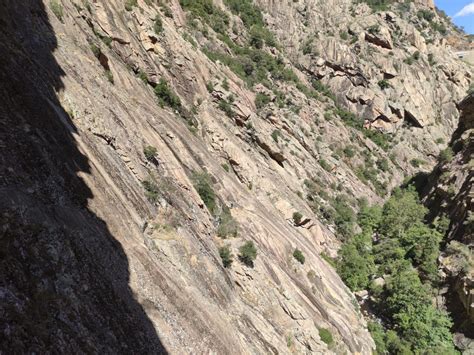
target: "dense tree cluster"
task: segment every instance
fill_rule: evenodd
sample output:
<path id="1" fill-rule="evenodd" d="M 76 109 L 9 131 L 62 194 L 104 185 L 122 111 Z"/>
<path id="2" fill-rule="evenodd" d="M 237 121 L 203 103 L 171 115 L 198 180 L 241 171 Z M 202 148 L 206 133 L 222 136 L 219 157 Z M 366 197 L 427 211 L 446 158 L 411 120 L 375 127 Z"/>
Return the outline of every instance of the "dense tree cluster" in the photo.
<path id="1" fill-rule="evenodd" d="M 341 249 L 337 266 L 339 273 L 348 286 L 354 291 L 368 289 L 374 301 L 373 307 L 383 324 L 374 323 L 369 326 L 377 346 L 377 352 L 381 354 L 441 353 L 448 354 L 454 351 L 450 330 L 451 322 L 447 314 L 435 308 L 432 301 L 437 279 L 437 261 L 442 234 L 435 228 L 423 222 L 427 211 L 420 202 L 414 189 L 397 189 L 383 207 L 363 205 L 357 219 L 362 232 L 349 239 Z M 383 277 L 384 282 L 374 282 L 375 278 Z"/>

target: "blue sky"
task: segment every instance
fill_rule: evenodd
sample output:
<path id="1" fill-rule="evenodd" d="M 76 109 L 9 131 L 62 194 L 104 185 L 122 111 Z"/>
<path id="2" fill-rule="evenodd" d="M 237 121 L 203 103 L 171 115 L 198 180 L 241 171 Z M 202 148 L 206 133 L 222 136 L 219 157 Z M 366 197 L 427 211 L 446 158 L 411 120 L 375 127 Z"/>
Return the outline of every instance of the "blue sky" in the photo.
<path id="1" fill-rule="evenodd" d="M 453 20 L 458 26 L 463 26 L 466 32 L 467 33 L 474 34 L 474 0 L 434 0 L 436 6 L 440 9 L 444 10 Z"/>

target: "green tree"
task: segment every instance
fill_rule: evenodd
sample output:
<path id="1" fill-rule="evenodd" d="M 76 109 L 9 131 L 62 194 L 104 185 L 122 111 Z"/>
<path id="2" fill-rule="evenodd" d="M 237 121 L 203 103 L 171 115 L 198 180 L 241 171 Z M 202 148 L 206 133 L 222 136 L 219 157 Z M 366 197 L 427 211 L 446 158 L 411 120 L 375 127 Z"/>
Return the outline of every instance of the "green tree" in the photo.
<path id="1" fill-rule="evenodd" d="M 437 310 L 430 304 L 419 307 L 408 307 L 403 312 L 396 314 L 394 318 L 396 321 L 400 330 L 401 337 L 411 344 L 412 349 L 417 353 L 449 354 L 454 351 L 452 334 L 450 333 L 451 321 L 445 313 Z"/>
<path id="2" fill-rule="evenodd" d="M 356 219 L 355 213 L 344 196 L 340 195 L 333 201 L 332 205 L 335 211 L 334 222 L 336 224 L 338 232 L 345 238 L 346 238 L 352 234 L 354 230 Z"/>
<path id="3" fill-rule="evenodd" d="M 378 266 L 380 274 L 391 273 L 395 271 L 403 270 L 411 266 L 410 262 L 404 259 L 405 255 L 405 251 L 400 245 L 399 241 L 396 239 L 384 238 L 377 244 L 373 246 L 375 262 Z"/>
<path id="4" fill-rule="evenodd" d="M 372 232 L 375 231 L 380 222 L 382 215 L 382 211 L 381 207 L 376 205 L 370 206 L 364 205 L 361 209 L 358 214 L 357 218 L 357 222 L 361 229 L 364 231 Z"/>
<path id="5" fill-rule="evenodd" d="M 442 238 L 442 234 L 422 223 L 418 222 L 401 235 L 400 241 L 406 252 L 406 255 L 412 259 L 415 265 L 426 279 L 433 281 L 437 278 L 437 259 L 439 255 L 439 245 Z"/>
<path id="6" fill-rule="evenodd" d="M 416 309 L 420 309 L 431 304 L 430 293 L 426 286 L 422 284 L 418 274 L 414 268 L 410 270 L 404 270 L 391 275 L 387 283 L 386 292 L 387 290 L 386 307 L 389 314 L 396 318 L 397 314 L 401 314 L 410 308 Z"/>
<path id="7" fill-rule="evenodd" d="M 422 221 L 428 210 L 421 204 L 414 188 L 411 187 L 405 190 L 397 189 L 384 206 L 380 226 L 380 231 L 384 236 L 397 238 L 412 225 Z"/>
<path id="8" fill-rule="evenodd" d="M 369 284 L 370 276 L 375 273 L 375 263 L 371 252 L 372 250 L 371 236 L 368 234 L 361 234 L 354 237 L 342 246 L 339 252 L 339 261 L 337 264 L 338 273 L 346 284 L 351 290 L 356 291 L 367 288 Z"/>

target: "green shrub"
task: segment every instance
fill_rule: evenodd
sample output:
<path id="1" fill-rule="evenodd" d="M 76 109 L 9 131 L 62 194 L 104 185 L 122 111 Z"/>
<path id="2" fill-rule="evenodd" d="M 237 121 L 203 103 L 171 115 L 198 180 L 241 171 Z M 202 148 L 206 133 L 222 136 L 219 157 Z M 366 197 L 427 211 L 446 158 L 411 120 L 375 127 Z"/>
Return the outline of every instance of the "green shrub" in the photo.
<path id="1" fill-rule="evenodd" d="M 148 84 L 148 76 L 145 71 L 141 70 L 139 70 L 138 76 L 140 79 L 141 80 L 146 84 Z"/>
<path id="2" fill-rule="evenodd" d="M 216 33 L 225 33 L 228 28 L 229 22 L 229 18 L 227 14 L 221 9 L 214 5 L 212 0 L 180 0 L 180 4 L 183 9 L 190 12 L 193 18 L 199 18 L 205 23 L 211 27 Z"/>
<path id="3" fill-rule="evenodd" d="M 218 104 L 218 108 L 224 112 L 227 116 L 231 118 L 234 117 L 235 113 L 234 112 L 231 104 L 225 99 L 220 99 Z"/>
<path id="4" fill-rule="evenodd" d="M 430 24 L 432 29 L 435 31 L 436 31 L 443 35 L 446 35 L 448 31 L 446 27 L 443 23 L 440 23 L 433 21 Z"/>
<path id="5" fill-rule="evenodd" d="M 253 25 L 255 26 L 252 26 L 249 32 L 250 37 L 249 41 L 249 45 L 257 49 L 262 49 L 264 44 L 266 44 L 272 47 L 276 47 L 276 43 L 274 38 L 272 34 L 266 29 L 265 28 L 258 25 Z"/>
<path id="6" fill-rule="evenodd" d="M 113 40 L 111 37 L 107 36 L 99 36 L 102 41 L 106 46 L 110 48 L 112 44 Z"/>
<path id="7" fill-rule="evenodd" d="M 278 143 L 279 139 L 280 135 L 281 137 L 281 132 L 277 129 L 276 129 L 272 132 L 271 136 L 273 140 L 277 143 Z"/>
<path id="8" fill-rule="evenodd" d="M 345 147 L 343 151 L 344 155 L 349 158 L 353 158 L 354 157 L 356 153 L 353 146 L 347 146 L 349 147 Z"/>
<path id="9" fill-rule="evenodd" d="M 255 101 L 255 106 L 256 104 L 257 109 L 260 109 L 267 105 L 270 101 L 270 97 L 268 95 L 261 93 L 257 93 Z"/>
<path id="10" fill-rule="evenodd" d="M 211 178 L 206 172 L 198 173 L 194 172 L 192 176 L 192 180 L 195 188 L 204 203 L 211 214 L 215 215 L 217 208 L 216 196 L 212 186 Z"/>
<path id="11" fill-rule="evenodd" d="M 253 26 L 258 26 L 263 28 L 265 25 L 262 14 L 259 8 L 253 4 L 252 0 L 224 0 L 224 2 L 230 9 L 233 13 L 239 15 L 247 29 L 249 29 Z"/>
<path id="12" fill-rule="evenodd" d="M 108 81 L 112 84 L 114 84 L 114 79 L 113 74 L 111 70 L 105 70 L 105 72 L 104 73 Z"/>
<path id="13" fill-rule="evenodd" d="M 380 224 L 381 232 L 388 237 L 397 237 L 411 226 L 419 222 L 422 222 L 427 210 L 426 208 L 421 205 L 417 193 L 411 188 L 407 190 L 396 189 L 390 198 L 385 204 L 383 210 L 382 219 Z"/>
<path id="14" fill-rule="evenodd" d="M 425 162 L 426 161 L 416 158 L 410 160 L 410 163 L 413 167 L 417 168 L 424 164 Z"/>
<path id="15" fill-rule="evenodd" d="M 158 199 L 160 196 L 160 194 L 158 186 L 155 181 L 155 180 L 150 177 L 142 182 L 142 184 L 145 190 L 145 194 L 148 200 L 153 203 L 158 201 Z"/>
<path id="16" fill-rule="evenodd" d="M 391 87 L 390 83 L 387 80 L 383 79 L 385 80 L 381 80 L 378 82 L 378 86 L 383 90 Z"/>
<path id="17" fill-rule="evenodd" d="M 439 159 L 442 163 L 446 163 L 451 161 L 453 159 L 454 155 L 453 151 L 451 147 L 449 147 L 440 152 Z"/>
<path id="18" fill-rule="evenodd" d="M 314 89 L 319 92 L 331 99 L 333 102 L 336 99 L 334 94 L 332 93 L 330 89 L 318 80 L 312 80 L 311 83 Z"/>
<path id="19" fill-rule="evenodd" d="M 299 262 L 302 264 L 306 263 L 305 262 L 305 258 L 301 250 L 300 250 L 296 248 L 293 253 L 293 257 Z"/>
<path id="20" fill-rule="evenodd" d="M 340 34 L 340 38 L 343 40 L 348 40 L 349 36 L 347 32 L 348 31 L 342 31 L 338 34 Z"/>
<path id="21" fill-rule="evenodd" d="M 331 257 L 327 254 L 325 252 L 321 252 L 320 255 L 320 257 L 324 260 L 330 265 L 335 268 L 337 267 L 337 263 L 335 259 Z"/>
<path id="22" fill-rule="evenodd" d="M 246 265 L 250 267 L 254 267 L 254 262 L 257 256 L 257 250 L 253 242 L 254 241 L 247 241 L 246 243 L 239 248 L 239 259 Z"/>
<path id="23" fill-rule="evenodd" d="M 283 61 L 280 57 L 275 57 L 265 51 L 251 47 L 242 47 L 237 45 L 227 36 L 221 35 L 219 38 L 227 43 L 231 49 L 232 54 L 213 51 L 204 48 L 203 51 L 211 61 L 219 61 L 228 67 L 251 87 L 257 83 L 261 83 L 270 87 L 269 78 L 279 81 L 298 83 L 298 77 L 291 69 L 287 68 Z"/>
<path id="24" fill-rule="evenodd" d="M 394 0 L 359 0 L 356 2 L 364 2 L 368 4 L 372 9 L 374 11 L 387 11 L 392 3 L 394 3 Z"/>
<path id="25" fill-rule="evenodd" d="M 328 329 L 324 328 L 319 328 L 319 335 L 322 341 L 324 342 L 329 346 L 331 346 L 334 342 L 331 332 Z"/>
<path id="26" fill-rule="evenodd" d="M 349 236 L 352 233 L 355 226 L 356 218 L 355 214 L 353 210 L 348 203 L 347 198 L 342 195 L 338 195 L 332 202 L 332 206 L 334 210 L 334 222 L 336 225 L 338 233 L 339 233 L 345 238 Z"/>
<path id="27" fill-rule="evenodd" d="M 165 79 L 161 78 L 159 82 L 154 89 L 155 94 L 157 97 L 161 106 L 168 106 L 174 109 L 181 110 L 181 103 L 180 99 L 170 88 L 168 84 Z"/>
<path id="28" fill-rule="evenodd" d="M 90 43 L 90 48 L 92 52 L 97 59 L 100 57 L 101 53 L 101 51 L 100 47 L 99 47 L 94 43 Z"/>
<path id="29" fill-rule="evenodd" d="M 377 160 L 376 164 L 379 169 L 384 172 L 387 172 L 389 169 L 389 163 L 387 159 L 385 158 L 381 158 L 383 159 Z"/>
<path id="30" fill-rule="evenodd" d="M 169 18 L 173 18 L 173 14 L 171 8 L 168 6 L 164 4 L 162 4 L 160 5 L 163 12 L 165 16 Z"/>
<path id="31" fill-rule="evenodd" d="M 425 9 L 422 9 L 417 12 L 417 14 L 418 18 L 423 19 L 424 19 L 429 22 L 431 22 L 435 16 L 435 14 L 433 11 Z"/>
<path id="32" fill-rule="evenodd" d="M 233 254 L 232 254 L 229 246 L 227 245 L 220 248 L 219 249 L 219 254 L 222 260 L 223 264 L 223 265 L 225 268 L 229 268 L 233 262 Z"/>
<path id="33" fill-rule="evenodd" d="M 297 225 L 299 225 L 301 223 L 303 215 L 299 212 L 294 212 L 292 216 L 293 218 L 294 223 Z"/>
<path id="34" fill-rule="evenodd" d="M 212 82 L 207 82 L 206 84 L 206 88 L 209 93 L 212 93 L 214 90 L 214 86 Z"/>
<path id="35" fill-rule="evenodd" d="M 375 232 L 381 220 L 382 214 L 382 208 L 376 205 L 372 206 L 367 206 L 369 205 L 365 204 L 361 206 L 361 207 L 359 212 L 357 216 L 357 223 L 363 232 L 367 232 L 370 233 Z"/>
<path id="36" fill-rule="evenodd" d="M 63 9 L 62 5 L 59 0 L 51 0 L 50 2 L 50 6 L 51 10 L 61 23 L 62 21 L 63 23 Z"/>
<path id="37" fill-rule="evenodd" d="M 164 28 L 163 27 L 163 23 L 160 17 L 157 15 L 155 18 L 153 28 L 155 33 L 158 35 L 162 33 Z"/>
<path id="38" fill-rule="evenodd" d="M 311 39 L 306 40 L 303 45 L 302 50 L 303 54 L 306 55 L 311 54 L 312 52 L 312 50 L 313 38 L 309 38 Z"/>
<path id="39" fill-rule="evenodd" d="M 223 83 L 222 81 L 222 86 L 224 90 L 229 91 L 230 87 L 229 88 L 229 83 L 227 78 L 224 78 Z"/>
<path id="40" fill-rule="evenodd" d="M 331 169 L 331 165 L 325 160 L 324 159 L 320 159 L 319 162 L 320 166 L 325 170 L 329 172 Z"/>
<path id="41" fill-rule="evenodd" d="M 125 4 L 124 5 L 126 10 L 128 11 L 132 11 L 133 9 L 133 7 L 138 6 L 137 1 L 138 0 L 125 0 Z"/>
<path id="42" fill-rule="evenodd" d="M 428 56 L 428 61 L 431 66 L 433 66 L 437 63 L 436 62 L 434 58 L 434 54 L 433 53 L 429 53 Z"/>
<path id="43" fill-rule="evenodd" d="M 155 160 L 155 157 L 157 153 L 157 149 L 153 146 L 148 145 L 143 149 L 143 153 L 144 153 L 146 159 L 151 162 Z"/>

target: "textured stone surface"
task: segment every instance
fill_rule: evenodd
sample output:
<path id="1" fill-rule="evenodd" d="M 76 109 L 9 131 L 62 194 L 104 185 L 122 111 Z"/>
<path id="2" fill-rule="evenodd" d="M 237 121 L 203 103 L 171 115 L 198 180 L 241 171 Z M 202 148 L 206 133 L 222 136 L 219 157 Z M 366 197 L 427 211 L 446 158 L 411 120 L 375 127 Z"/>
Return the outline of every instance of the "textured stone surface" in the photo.
<path id="1" fill-rule="evenodd" d="M 450 146 L 453 152 L 450 158 L 440 163 L 428 177 L 428 182 L 425 193 L 425 203 L 431 210 L 431 219 L 436 220 L 446 216 L 450 222 L 446 242 L 456 249 L 456 253 L 450 252 L 451 247 L 448 246 L 440 258 L 440 267 L 447 283 L 450 285 L 450 293 L 451 299 L 449 304 L 456 319 L 456 328 L 459 332 L 456 338 L 458 346 L 462 349 L 474 349 L 472 341 L 474 337 L 474 330 L 472 326 L 474 319 L 474 225 L 473 221 L 474 173 L 474 95 L 471 94 L 459 104 L 461 115 L 458 128 L 451 139 Z M 471 342 L 467 341 L 471 337 Z"/>
<path id="2" fill-rule="evenodd" d="M 355 170 L 364 163 L 364 151 L 379 163 L 386 159 L 389 169 L 378 176 L 390 189 L 416 170 L 408 161 L 421 156 L 430 169 L 440 149 L 433 139 L 451 135 L 459 113 L 454 103 L 464 94 L 472 74 L 467 66 L 456 59 L 440 37 L 428 45 L 410 22 L 393 14 L 372 14 L 366 6 L 352 7 L 350 0 L 259 1 L 269 25 L 283 44 L 280 54 L 306 85 L 316 76 L 334 90 L 338 104 L 364 117 L 367 124 L 394 133 L 394 148 L 386 152 L 335 117 L 326 120 L 329 98 L 311 99 L 288 83 L 273 83 L 299 110 L 280 108 L 273 102 L 261 110 L 255 109 L 255 94 L 224 64 L 211 62 L 200 48 L 222 45 L 212 32 L 208 38 L 186 26 L 186 17 L 177 0 L 168 2 L 173 16 L 168 18 L 156 4 L 138 0 L 138 6 L 126 11 L 122 0 L 64 1 L 61 22 L 45 2 L 5 1 L 0 5 L 0 50 L 0 98 L 0 205 L 2 256 L 0 260 L 0 346 L 11 352 L 72 352 L 155 353 L 166 350 L 171 353 L 370 353 L 374 345 L 354 298 L 331 267 L 320 256 L 321 251 L 334 256 L 340 243 L 332 225 L 327 225 L 306 200 L 305 180 L 314 180 L 327 195 L 322 203 L 325 207 L 341 191 L 353 198 L 366 197 L 370 202 L 382 201 L 370 181 L 362 181 Z M 216 223 L 192 185 L 191 172 L 205 169 L 211 176 L 221 204 L 228 205 L 239 224 L 239 237 L 222 240 L 216 236 Z M 231 269 L 223 269 L 217 248 L 228 243 L 235 256 L 245 240 L 253 240 L 259 250 L 254 269 L 243 266 L 236 258 Z M 152 88 L 164 77 L 183 102 L 185 116 L 158 104 Z M 369 25 L 380 26 L 384 41 L 392 41 L 394 56 L 388 54 L 389 49 L 365 40 Z M 142 183 L 152 175 L 156 181 L 160 196 L 154 204 L 147 200 Z M 235 98 L 231 108 L 238 114 L 230 119 L 218 107 L 217 100 L 232 93 Z M 312 55 L 302 55 L 301 44 L 313 32 L 321 30 Z M 318 328 L 328 328 L 336 341 L 331 350 L 319 337 Z M 157 148 L 157 158 L 150 162 L 143 156 L 143 148 L 149 144 Z M 339 30 L 347 30 L 358 39 L 352 45 L 338 37 Z M 402 61 L 418 49 L 422 58 L 411 67 Z M 295 247 L 303 252 L 307 261 L 302 266 L 291 257 Z M 153 33 L 153 21 L 159 13 L 165 30 L 160 34 Z M 291 216 L 298 210 L 308 222 L 295 226 Z M 353 144 L 357 155 L 349 159 L 339 152 Z M 393 87 L 382 90 L 377 83 L 387 77 Z M 437 64 L 432 68 L 427 62 L 428 53 L 433 53 Z M 403 34 L 397 41 L 393 35 L 395 28 Z M 271 138 L 275 131 L 281 132 L 281 139 Z M 209 92 L 205 85 L 212 81 L 214 89 Z M 189 129 L 189 120 L 197 124 L 195 129 Z M 146 84 L 137 74 L 146 73 Z M 326 170 L 319 162 L 328 161 Z"/>

